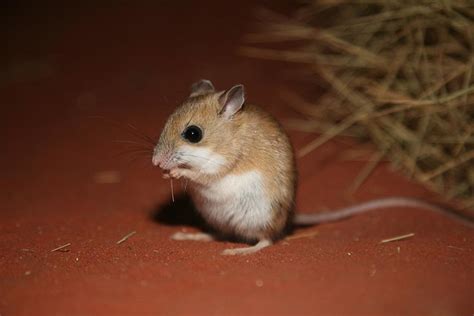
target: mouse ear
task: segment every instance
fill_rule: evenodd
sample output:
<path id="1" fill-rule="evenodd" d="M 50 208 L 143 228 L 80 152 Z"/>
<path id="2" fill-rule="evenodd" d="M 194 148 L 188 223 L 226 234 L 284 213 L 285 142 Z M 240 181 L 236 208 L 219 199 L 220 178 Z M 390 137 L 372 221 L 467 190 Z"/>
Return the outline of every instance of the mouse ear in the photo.
<path id="1" fill-rule="evenodd" d="M 215 89 L 213 85 L 209 80 L 202 79 L 199 81 L 194 83 L 191 87 L 191 92 L 190 97 L 194 97 L 196 96 L 205 94 L 215 92 Z"/>
<path id="2" fill-rule="evenodd" d="M 224 118 L 229 119 L 241 109 L 245 101 L 245 93 L 243 85 L 239 84 L 234 86 L 228 90 L 222 93 L 219 98 L 219 102 L 221 106 L 221 109 L 218 115 L 222 115 Z"/>

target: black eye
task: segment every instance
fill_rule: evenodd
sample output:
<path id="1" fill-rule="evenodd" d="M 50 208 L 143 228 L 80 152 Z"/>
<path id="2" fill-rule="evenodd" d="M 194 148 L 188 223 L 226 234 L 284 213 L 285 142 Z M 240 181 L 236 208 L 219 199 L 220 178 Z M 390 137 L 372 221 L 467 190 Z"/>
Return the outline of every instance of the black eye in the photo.
<path id="1" fill-rule="evenodd" d="M 192 126 L 188 126 L 184 131 L 183 130 L 182 137 L 192 143 L 198 143 L 202 138 L 202 130 L 198 127 L 194 125 L 190 125 Z"/>

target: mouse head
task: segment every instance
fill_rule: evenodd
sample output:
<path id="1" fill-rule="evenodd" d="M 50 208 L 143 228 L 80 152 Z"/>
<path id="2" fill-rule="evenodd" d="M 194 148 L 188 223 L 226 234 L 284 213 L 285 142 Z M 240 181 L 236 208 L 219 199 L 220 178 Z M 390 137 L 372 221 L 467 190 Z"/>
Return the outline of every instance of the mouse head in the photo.
<path id="1" fill-rule="evenodd" d="M 152 162 L 164 170 L 170 170 L 177 167 L 190 169 L 202 175 L 218 174 L 232 167 L 239 155 L 239 143 L 236 139 L 240 122 L 240 117 L 245 99 L 243 85 L 236 85 L 226 91 L 216 92 L 211 82 L 207 80 L 202 80 L 192 84 L 191 93 L 187 100 L 171 115 L 166 123 L 154 152 Z"/>

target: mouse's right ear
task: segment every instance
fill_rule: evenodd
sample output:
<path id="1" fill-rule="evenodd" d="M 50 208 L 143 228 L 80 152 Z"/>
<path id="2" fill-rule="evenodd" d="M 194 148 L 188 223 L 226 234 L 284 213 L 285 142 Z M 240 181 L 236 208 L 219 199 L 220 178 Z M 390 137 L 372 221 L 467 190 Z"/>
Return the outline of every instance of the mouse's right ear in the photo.
<path id="1" fill-rule="evenodd" d="M 223 118 L 229 119 L 241 109 L 245 101 L 245 93 L 243 85 L 239 84 L 234 86 L 228 90 L 222 93 L 219 98 L 219 102 L 221 106 L 221 109 L 219 113 Z"/>
<path id="2" fill-rule="evenodd" d="M 194 83 L 191 87 L 191 92 L 190 97 L 193 97 L 209 93 L 211 93 L 215 92 L 215 89 L 213 85 L 209 80 L 202 79 L 199 81 Z"/>

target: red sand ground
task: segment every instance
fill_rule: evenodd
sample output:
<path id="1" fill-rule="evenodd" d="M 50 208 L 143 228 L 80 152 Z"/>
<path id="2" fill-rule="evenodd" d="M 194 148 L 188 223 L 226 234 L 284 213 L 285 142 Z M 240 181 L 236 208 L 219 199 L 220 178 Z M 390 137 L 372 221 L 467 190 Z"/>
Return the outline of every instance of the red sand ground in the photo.
<path id="1" fill-rule="evenodd" d="M 184 206 L 177 202 L 166 207 L 170 200 L 170 186 L 144 157 L 133 165 L 128 163 L 130 156 L 116 154 L 128 147 L 113 140 L 133 139 L 125 128 L 91 117 L 98 115 L 133 124 L 151 135 L 157 136 L 165 119 L 188 92 L 188 88 L 195 79 L 210 78 L 221 89 L 239 82 L 246 84 L 249 99 L 283 119 L 295 114 L 287 110 L 278 93 L 282 88 L 302 86 L 287 66 L 248 59 L 235 54 L 242 34 L 251 29 L 255 3 L 193 2 L 164 1 L 133 3 L 118 0 L 113 6 L 82 5 L 78 8 L 30 5 L 4 7 L 2 37 L 7 45 L 1 61 L 1 139 L 0 315 L 122 315 L 133 314 L 208 315 L 472 315 L 474 311 L 474 231 L 437 215 L 421 210 L 390 209 L 363 215 L 336 223 L 298 230 L 291 238 L 252 256 L 224 257 L 219 254 L 223 249 L 237 245 L 224 242 L 201 243 L 170 241 L 169 234 L 182 229 L 192 230 Z M 339 159 L 341 150 L 350 146 L 334 141 L 299 161 L 300 179 L 297 203 L 300 210 L 315 211 L 349 204 L 343 193 L 364 162 Z M 358 201 L 388 195 L 407 195 L 430 198 L 434 195 L 382 165 L 355 196 Z M 112 170 L 120 175 L 119 183 L 98 183 L 98 173 Z M 398 242 L 378 244 L 383 238 L 414 232 L 414 237 Z M 315 136 L 290 132 L 297 149 Z M 53 248 L 70 242 L 69 252 L 50 252 Z M 119 246 L 115 242 L 131 231 L 138 232 Z M 157 212 L 165 207 L 166 217 L 160 221 L 153 219 Z"/>

